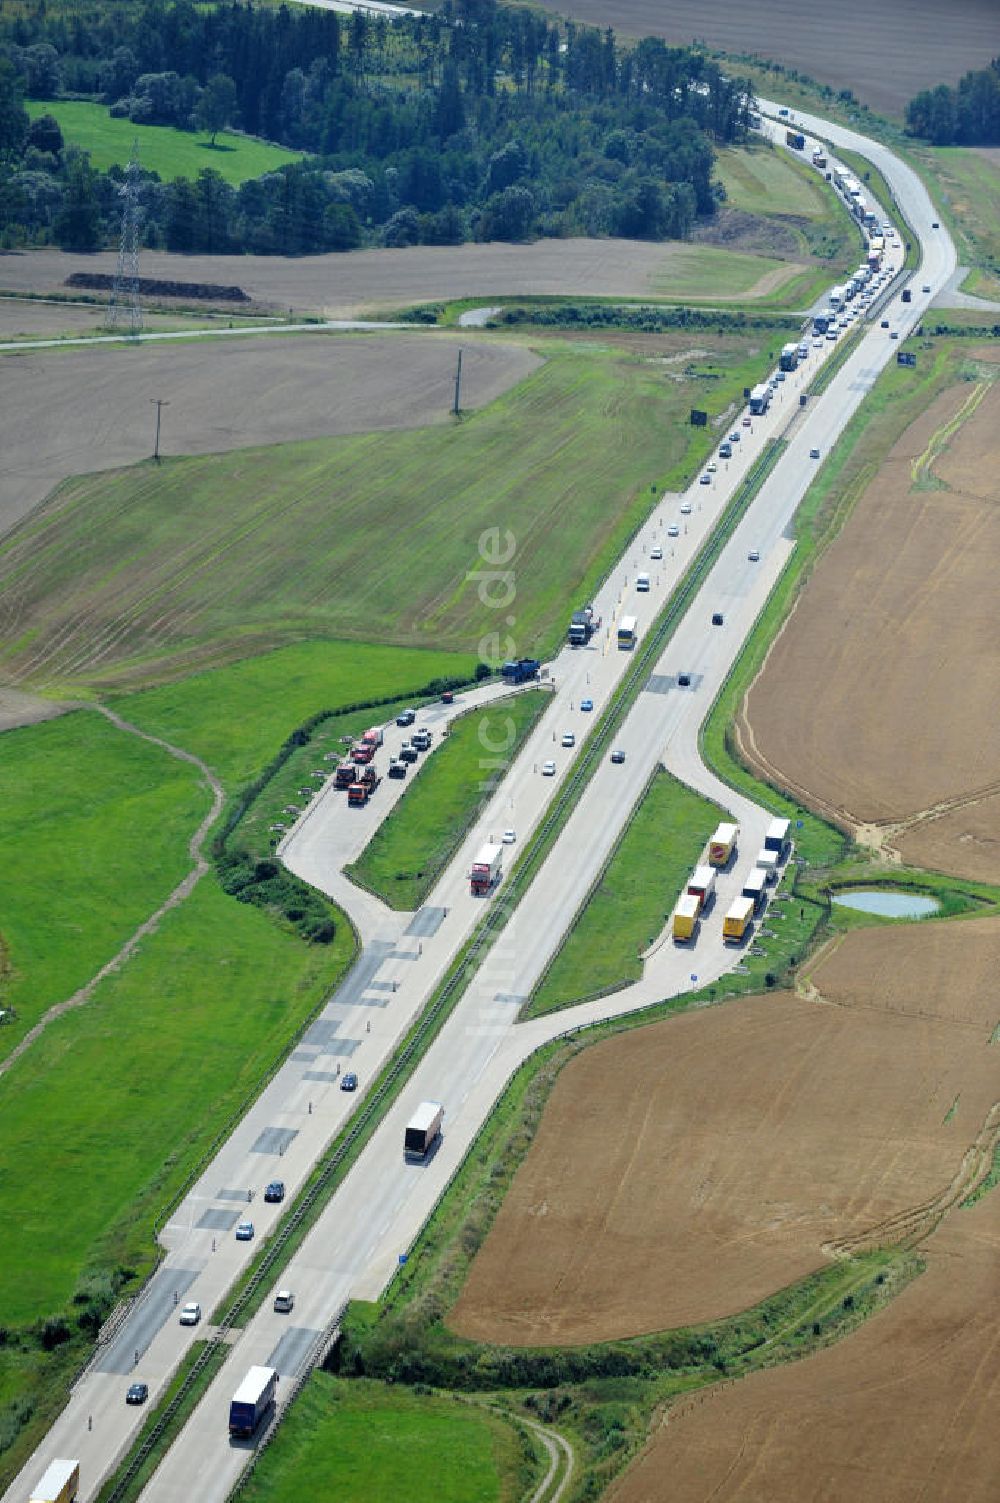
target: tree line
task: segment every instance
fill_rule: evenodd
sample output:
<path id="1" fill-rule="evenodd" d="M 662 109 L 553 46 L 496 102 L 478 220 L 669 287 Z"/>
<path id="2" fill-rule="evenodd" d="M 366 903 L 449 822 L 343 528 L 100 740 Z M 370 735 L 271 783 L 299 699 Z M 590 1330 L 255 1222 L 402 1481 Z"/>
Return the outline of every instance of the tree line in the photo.
<path id="1" fill-rule="evenodd" d="M 214 133 L 231 126 L 308 154 L 303 160 L 232 189 L 213 169 L 165 184 L 149 169 L 141 174 L 144 243 L 181 251 L 248 251 L 294 255 L 371 244 L 401 245 L 554 235 L 682 236 L 716 205 L 713 144 L 742 140 L 753 104 L 748 84 L 728 78 L 697 49 L 668 47 L 655 38 L 624 48 L 609 30 L 560 24 L 525 10 L 503 9 L 492 0 L 449 0 L 436 15 L 386 18 L 228 3 L 213 9 L 154 0 L 142 6 L 49 16 L 45 8 L 0 24 L 0 216 L 0 236 L 6 245 L 52 241 L 86 250 L 114 239 L 122 169 L 100 173 L 61 136 L 54 118 L 28 121 L 22 101 L 68 98 L 99 100 L 118 118 Z"/>
<path id="2" fill-rule="evenodd" d="M 985 69 L 968 71 L 954 87 L 942 84 L 931 90 L 923 90 L 909 102 L 906 112 L 907 129 L 937 146 L 958 145 L 1000 145 L 1000 58 L 995 58 Z"/>

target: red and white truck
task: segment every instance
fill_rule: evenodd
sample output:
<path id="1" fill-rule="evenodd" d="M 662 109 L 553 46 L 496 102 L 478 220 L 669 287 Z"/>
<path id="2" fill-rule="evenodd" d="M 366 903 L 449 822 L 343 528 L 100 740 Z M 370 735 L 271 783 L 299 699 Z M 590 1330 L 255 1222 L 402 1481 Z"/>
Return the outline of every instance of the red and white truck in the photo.
<path id="1" fill-rule="evenodd" d="M 472 864 L 470 874 L 470 888 L 473 895 L 486 895 L 500 880 L 502 873 L 502 862 L 503 846 L 498 844 L 488 843 L 481 848 Z"/>

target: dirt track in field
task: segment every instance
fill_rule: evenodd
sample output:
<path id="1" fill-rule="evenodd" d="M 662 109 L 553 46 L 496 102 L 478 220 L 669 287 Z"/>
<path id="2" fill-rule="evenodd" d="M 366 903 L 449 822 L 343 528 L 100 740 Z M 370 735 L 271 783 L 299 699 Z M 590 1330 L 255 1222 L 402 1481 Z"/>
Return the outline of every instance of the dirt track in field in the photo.
<path id="1" fill-rule="evenodd" d="M 0 534 L 14 524 L 65 478 L 137 462 L 152 455 L 155 423 L 154 397 L 168 401 L 162 413 L 161 454 L 170 455 L 222 452 L 242 447 L 372 430 L 409 428 L 447 420 L 453 397 L 458 335 L 387 333 L 383 335 L 271 335 L 245 339 L 25 353 L 0 358 L 0 410 L 3 414 L 4 462 L 0 477 Z M 462 405 L 469 410 L 486 404 L 538 366 L 538 358 L 523 346 L 479 339 L 463 346 Z"/>
<path id="2" fill-rule="evenodd" d="M 943 12 L 938 0 L 883 0 L 876 6 L 865 0 L 836 0 L 836 4 L 803 5 L 800 0 L 771 0 L 765 5 L 746 4 L 744 0 L 669 0 L 580 0 L 542 0 L 548 10 L 634 37 L 657 35 L 676 45 L 701 40 L 713 48 L 779 61 L 824 84 L 852 90 L 859 99 L 877 109 L 901 116 L 909 99 L 921 89 L 956 82 L 966 70 L 984 68 L 1000 51 L 1000 10 L 993 0 L 956 0 Z"/>
<path id="3" fill-rule="evenodd" d="M 317 313 L 332 318 L 350 318 L 374 310 L 468 297 L 482 297 L 492 302 L 511 295 L 670 296 L 672 267 L 682 268 L 685 278 L 695 249 L 688 243 L 580 238 L 519 245 L 496 242 L 448 247 L 416 247 L 403 250 L 379 249 L 292 259 L 273 256 L 190 256 L 144 251 L 141 270 L 147 277 L 239 285 L 260 305 L 277 310 Z M 114 274 L 117 258 L 111 251 L 85 257 L 50 249 L 0 256 L 0 288 L 15 292 L 48 293 L 64 289 L 65 278 L 76 270 Z M 717 303 L 766 296 L 800 269 L 800 263 L 767 270 L 746 293 L 714 297 Z M 232 315 L 238 322 L 240 310 L 236 305 Z"/>
<path id="4" fill-rule="evenodd" d="M 741 1000 L 635 1031 L 589 1049 L 562 1072 L 538 1133 L 448 1322 L 468 1338 L 516 1344 L 573 1344 L 704 1322 L 743 1309 L 818 1267 L 837 1252 L 924 1234 L 981 1172 L 997 1127 L 991 1113 L 998 1096 L 997 1053 L 988 1042 L 1000 1015 L 993 978 L 1000 967 L 1000 921 L 853 932 L 817 966 L 808 998 L 782 994 Z"/>
<path id="5" fill-rule="evenodd" d="M 808 582 L 737 719 L 737 733 L 745 754 L 760 770 L 847 827 L 866 827 L 864 838 L 910 860 L 961 876 L 1000 880 L 1000 738 L 996 563 L 1000 553 L 1000 384 L 963 384 L 944 393 L 901 438 Z"/>
<path id="6" fill-rule="evenodd" d="M 928 1269 L 883 1310 L 845 1340 L 805 1360 L 714 1389 L 676 1406 L 656 1429 L 645 1451 L 608 1495 L 608 1503 L 994 1503 L 1000 1474 L 1000 1316 L 997 1299 L 1000 1258 L 1000 1191 L 992 1191 L 970 1209 L 956 1210 L 923 1246 Z"/>

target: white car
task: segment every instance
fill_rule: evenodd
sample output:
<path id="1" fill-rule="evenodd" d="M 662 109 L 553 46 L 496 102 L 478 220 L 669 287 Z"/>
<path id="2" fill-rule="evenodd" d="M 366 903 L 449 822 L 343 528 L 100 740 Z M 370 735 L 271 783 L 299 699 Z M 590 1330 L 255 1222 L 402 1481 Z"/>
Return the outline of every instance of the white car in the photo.
<path id="1" fill-rule="evenodd" d="M 667 526 L 667 536 L 671 538 L 677 538 L 680 534 L 680 530 L 678 524 L 672 523 Z"/>
<path id="2" fill-rule="evenodd" d="M 514 829 L 507 829 L 503 831 L 502 839 L 502 843 L 506 845 L 513 845 L 516 841 L 516 833 Z"/>
<path id="3" fill-rule="evenodd" d="M 718 468 L 716 461 L 712 460 L 708 464 L 706 468 L 709 473 L 716 473 Z"/>
<path id="4" fill-rule="evenodd" d="M 287 1313 L 291 1312 L 294 1306 L 294 1296 L 291 1290 L 284 1289 L 279 1289 L 275 1297 L 273 1304 L 273 1310 L 277 1313 Z"/>
<path id="5" fill-rule="evenodd" d="M 650 552 L 650 558 L 654 561 L 659 561 L 663 559 L 663 551 L 661 546 L 657 545 L 652 548 Z"/>
<path id="6" fill-rule="evenodd" d="M 179 1324 L 186 1326 L 193 1326 L 199 1324 L 201 1317 L 201 1306 L 196 1302 L 185 1303 L 181 1310 L 179 1318 Z"/>
<path id="7" fill-rule="evenodd" d="M 749 552 L 748 559 L 751 562 L 760 562 L 760 555 L 759 550 L 755 549 Z"/>
<path id="8" fill-rule="evenodd" d="M 564 748 L 571 748 L 575 746 L 575 734 L 571 732 L 565 732 L 562 737 L 561 743 Z"/>
<path id="9" fill-rule="evenodd" d="M 686 501 L 681 504 L 679 509 L 681 515 L 690 515 L 692 512 L 692 504 Z"/>
<path id="10" fill-rule="evenodd" d="M 554 761 L 550 759 L 542 763 L 542 776 L 554 776 L 556 771 L 556 765 Z"/>

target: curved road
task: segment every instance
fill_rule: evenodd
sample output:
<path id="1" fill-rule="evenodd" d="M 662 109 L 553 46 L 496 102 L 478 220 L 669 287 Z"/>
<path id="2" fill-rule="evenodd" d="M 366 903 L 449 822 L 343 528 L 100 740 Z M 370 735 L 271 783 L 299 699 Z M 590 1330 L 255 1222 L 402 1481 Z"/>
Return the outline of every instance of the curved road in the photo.
<path id="1" fill-rule="evenodd" d="M 557 743 L 567 729 L 582 743 L 592 719 L 578 708 L 588 693 L 600 710 L 629 661 L 614 644 L 613 623 L 624 613 L 638 615 L 640 634 L 656 614 L 766 439 L 781 433 L 789 444 L 680 624 L 621 730 L 625 766 L 602 763 L 517 910 L 434 1044 L 280 1281 L 297 1291 L 294 1316 L 274 1316 L 269 1303 L 254 1318 L 142 1496 L 157 1503 L 225 1500 L 247 1457 L 228 1443 L 227 1403 L 248 1366 L 259 1361 L 278 1367 L 287 1391 L 314 1340 L 347 1297 L 375 1298 L 433 1207 L 513 1070 L 544 1040 L 571 1027 L 634 1010 L 721 976 L 737 958 L 721 944 L 721 917 L 761 842 L 769 814 L 719 783 L 701 762 L 697 743 L 700 724 L 791 554 L 791 519 L 822 459 L 899 345 L 874 322 L 822 395 L 800 411 L 797 397 L 833 347 L 826 342 L 779 388 L 768 415 L 753 422 L 709 486 L 693 485 L 682 515 L 679 497 L 666 496 L 607 580 L 596 603 L 606 624 L 589 649 L 562 652 L 551 667 L 553 703 L 427 902 L 416 915 L 399 915 L 347 884 L 339 869 L 364 843 L 389 802 L 381 798 L 360 816 L 328 793 L 316 800 L 282 846 L 286 863 L 346 904 L 366 944 L 361 961 L 174 1215 L 163 1236 L 170 1255 L 115 1340 L 104 1345 L 45 1441 L 6 1496 L 21 1503 L 53 1454 L 81 1457 L 85 1501 L 130 1443 L 143 1412 L 125 1410 L 122 1394 L 133 1366 L 157 1395 L 195 1334 L 175 1322 L 175 1299 L 196 1297 L 209 1311 L 244 1265 L 248 1248 L 233 1241 L 232 1225 L 248 1214 L 265 1233 L 279 1208 L 247 1204 L 247 1196 L 278 1173 L 294 1191 L 354 1105 L 337 1087 L 341 1063 L 350 1060 L 366 1082 L 423 1005 L 483 909 L 468 893 L 468 862 L 485 837 L 513 825 L 523 843 L 576 754 Z M 635 985 L 618 994 L 518 1026 L 516 1016 L 608 856 L 626 818 L 658 764 L 730 809 L 742 826 L 741 849 L 692 952 L 658 947 Z M 925 251 L 909 306 L 894 299 L 882 313 L 902 339 L 953 273 L 956 254 L 945 231 L 930 228 L 935 212 L 916 175 L 884 148 L 849 131 L 799 116 L 803 128 L 876 161 Z M 416 1101 L 428 1096 L 446 1103 L 445 1138 L 428 1164 L 416 1168 L 402 1162 L 402 1129 Z M 489 705 L 490 690 L 465 701 L 483 700 L 494 747 L 502 731 L 502 704 Z M 637 594 L 633 583 L 640 567 L 653 577 L 649 594 Z M 550 755 L 557 763 L 557 778 L 542 778 L 539 764 Z M 676 687 L 680 669 L 692 674 L 692 688 Z M 713 610 L 725 616 L 722 628 L 710 625 Z M 767 128 L 783 140 L 785 122 Z"/>

